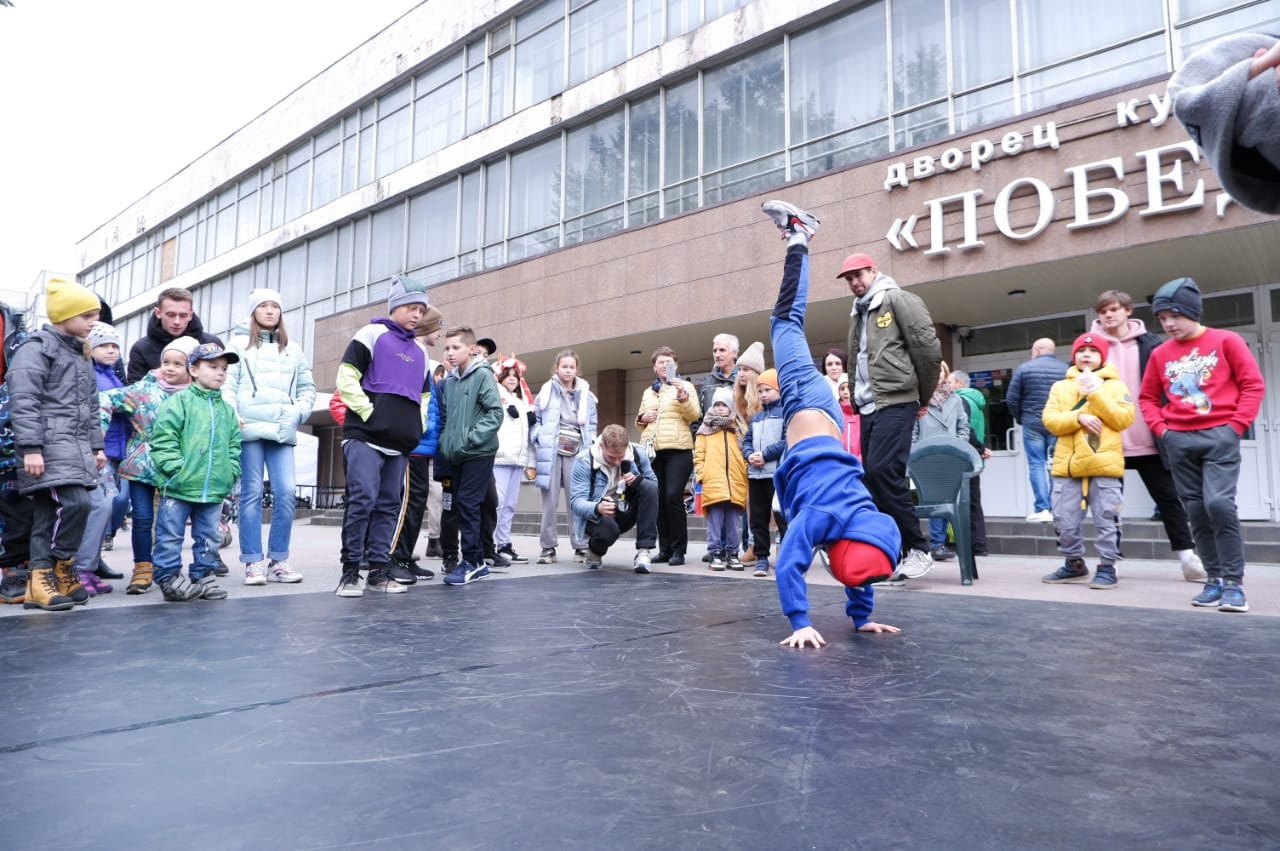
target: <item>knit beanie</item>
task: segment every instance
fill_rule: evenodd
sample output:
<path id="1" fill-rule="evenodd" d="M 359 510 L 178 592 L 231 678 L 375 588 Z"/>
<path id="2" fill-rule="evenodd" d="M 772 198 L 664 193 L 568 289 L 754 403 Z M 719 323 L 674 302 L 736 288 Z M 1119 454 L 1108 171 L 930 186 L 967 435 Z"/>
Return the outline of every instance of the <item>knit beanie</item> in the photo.
<path id="1" fill-rule="evenodd" d="M 392 312 L 398 307 L 415 304 L 420 304 L 425 307 L 429 306 L 429 301 L 424 284 L 416 280 L 403 276 L 393 276 L 388 297 L 388 312 Z"/>
<path id="2" fill-rule="evenodd" d="M 734 403 L 733 396 L 733 391 L 728 387 L 718 387 L 713 394 L 711 405 L 719 404 L 723 404 L 732 411 Z"/>
<path id="3" fill-rule="evenodd" d="M 1166 282 L 1157 290 L 1152 300 L 1152 313 L 1158 317 L 1160 312 L 1166 311 L 1185 316 L 1196 321 L 1200 321 L 1203 310 L 1203 302 L 1201 293 L 1195 281 L 1187 276 Z"/>
<path id="4" fill-rule="evenodd" d="M 769 369 L 760 373 L 757 382 L 758 385 L 763 384 L 771 387 L 776 391 L 780 391 L 777 371 L 774 369 Z"/>
<path id="5" fill-rule="evenodd" d="M 1102 333 L 1087 332 L 1077 337 L 1073 344 L 1071 355 L 1071 360 L 1074 365 L 1076 353 L 1083 347 L 1091 347 L 1100 352 L 1102 363 L 1106 363 L 1109 353 L 1109 342 Z"/>
<path id="6" fill-rule="evenodd" d="M 104 322 L 97 322 L 92 325 L 87 339 L 90 349 L 109 344 L 114 344 L 118 347 L 122 346 L 119 334 L 113 326 Z"/>
<path id="7" fill-rule="evenodd" d="M 1280 111 L 1280 92 L 1274 70 L 1268 70 L 1249 80 L 1249 67 L 1255 50 L 1272 48 L 1278 38 L 1258 33 L 1239 33 L 1219 38 L 1193 53 L 1168 81 L 1167 92 L 1173 103 L 1174 113 L 1194 141 L 1203 149 L 1227 193 L 1247 208 L 1270 214 L 1280 214 L 1280 133 L 1275 132 Z"/>
<path id="8" fill-rule="evenodd" d="M 61 278 L 50 278 L 46 284 L 46 312 L 51 323 L 59 323 L 90 311 L 101 311 L 101 302 L 98 296 L 86 288 L 74 282 Z"/>
<path id="9" fill-rule="evenodd" d="M 415 330 L 415 334 L 420 337 L 426 336 L 442 329 L 444 324 L 444 317 L 442 311 L 433 306 L 428 306 L 423 318 L 419 323 Z"/>
<path id="10" fill-rule="evenodd" d="M 249 295 L 249 312 L 251 317 L 258 307 L 265 302 L 273 302 L 283 310 L 283 301 L 279 292 L 275 290 L 266 288 L 252 290 Z"/>
<path id="11" fill-rule="evenodd" d="M 736 364 L 740 367 L 746 367 L 759 374 L 765 372 L 764 347 L 762 342 L 757 341 L 750 344 L 747 348 L 738 358 Z"/>
<path id="12" fill-rule="evenodd" d="M 198 347 L 199 341 L 193 337 L 187 336 L 183 336 L 174 339 L 165 346 L 161 353 L 161 358 L 165 352 L 171 350 L 178 351 L 183 356 L 184 360 L 188 358 L 193 351 Z"/>

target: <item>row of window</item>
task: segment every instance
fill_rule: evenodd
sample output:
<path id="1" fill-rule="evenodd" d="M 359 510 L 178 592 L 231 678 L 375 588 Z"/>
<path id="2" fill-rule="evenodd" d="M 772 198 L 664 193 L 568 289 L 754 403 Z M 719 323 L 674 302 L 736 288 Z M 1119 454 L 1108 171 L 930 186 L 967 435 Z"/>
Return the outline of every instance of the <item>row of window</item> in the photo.
<path id="1" fill-rule="evenodd" d="M 1207 0 L 1093 0 L 1072 4 L 1046 4 L 1029 0 L 878 0 L 762 47 L 517 152 L 499 157 L 361 221 L 373 239 L 366 263 L 352 269 L 348 285 L 357 287 L 408 270 L 435 282 L 806 177 L 1001 120 L 1026 111 L 1163 73 L 1194 47 L 1227 31 L 1280 26 L 1275 2 Z M 550 0 L 509 19 L 388 93 L 370 101 L 83 275 L 112 302 L 131 297 L 429 154 L 517 110 L 610 68 L 634 54 L 744 4 L 741 0 Z M 1171 36 L 1163 27 L 1166 13 L 1176 26 Z"/>

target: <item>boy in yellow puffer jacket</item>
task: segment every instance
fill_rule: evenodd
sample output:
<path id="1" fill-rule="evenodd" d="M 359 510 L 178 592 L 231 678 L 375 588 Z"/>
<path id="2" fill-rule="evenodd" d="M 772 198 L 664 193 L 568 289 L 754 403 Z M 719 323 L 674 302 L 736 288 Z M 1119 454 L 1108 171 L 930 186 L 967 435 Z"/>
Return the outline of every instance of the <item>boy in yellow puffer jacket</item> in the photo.
<path id="1" fill-rule="evenodd" d="M 1072 366 L 1063 380 L 1054 383 L 1042 417 L 1047 430 L 1058 437 L 1052 464 L 1053 487 L 1052 504 L 1059 549 L 1067 556 L 1064 564 L 1041 581 L 1054 584 L 1088 580 L 1089 572 L 1083 558 L 1085 551 L 1081 528 L 1087 508 L 1092 508 L 1099 564 L 1090 588 L 1104 590 L 1115 588 L 1117 581 L 1115 563 L 1119 559 L 1120 517 L 1123 501 L 1124 459 L 1121 432 L 1133 422 L 1136 408 L 1129 392 L 1114 366 L 1105 365 L 1110 345 L 1101 333 L 1087 332 L 1075 340 L 1072 351 Z"/>
<path id="2" fill-rule="evenodd" d="M 715 389 L 710 408 L 697 432 L 694 448 L 694 476 L 701 489 L 701 503 L 706 522 L 710 569 L 717 571 L 729 570 L 742 571 L 744 566 L 737 554 L 743 512 L 747 507 L 748 481 L 746 462 L 742 450 L 742 423 L 732 411 L 732 392 L 727 386 Z"/>

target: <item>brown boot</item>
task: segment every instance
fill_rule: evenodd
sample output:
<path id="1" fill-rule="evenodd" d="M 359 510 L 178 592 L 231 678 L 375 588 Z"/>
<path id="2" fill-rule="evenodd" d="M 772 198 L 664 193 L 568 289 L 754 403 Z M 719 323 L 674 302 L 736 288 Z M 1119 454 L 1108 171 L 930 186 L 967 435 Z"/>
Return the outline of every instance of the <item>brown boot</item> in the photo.
<path id="1" fill-rule="evenodd" d="M 139 595 L 148 592 L 152 586 L 153 566 L 151 562 L 135 562 L 131 579 L 125 592 L 130 595 Z"/>
<path id="2" fill-rule="evenodd" d="M 53 569 L 58 586 L 58 594 L 69 598 L 77 605 L 84 605 L 91 595 L 81 582 L 79 572 L 76 568 L 74 559 L 56 561 Z"/>
<path id="3" fill-rule="evenodd" d="M 743 564 L 753 564 L 758 560 L 753 548 L 748 548 L 740 559 Z"/>
<path id="4" fill-rule="evenodd" d="M 29 571 L 27 587 L 23 607 L 30 609 L 42 609 L 48 611 L 65 611 L 74 608 L 75 603 L 72 599 L 59 593 L 59 584 L 53 568 L 36 568 Z"/>

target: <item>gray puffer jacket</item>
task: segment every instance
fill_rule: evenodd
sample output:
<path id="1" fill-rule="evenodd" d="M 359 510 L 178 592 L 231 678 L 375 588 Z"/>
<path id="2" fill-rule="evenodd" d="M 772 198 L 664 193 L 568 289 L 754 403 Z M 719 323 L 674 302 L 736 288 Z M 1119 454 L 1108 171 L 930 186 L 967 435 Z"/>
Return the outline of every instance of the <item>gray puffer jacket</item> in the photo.
<path id="1" fill-rule="evenodd" d="M 69 485 L 96 486 L 99 478 L 95 455 L 103 448 L 104 436 L 99 419 L 97 383 L 92 361 L 85 355 L 83 341 L 47 325 L 20 345 L 14 355 L 7 375 L 11 397 L 11 424 L 18 455 L 42 453 L 46 471 L 37 479 L 18 466 L 19 493 L 27 494 L 40 490 Z"/>

